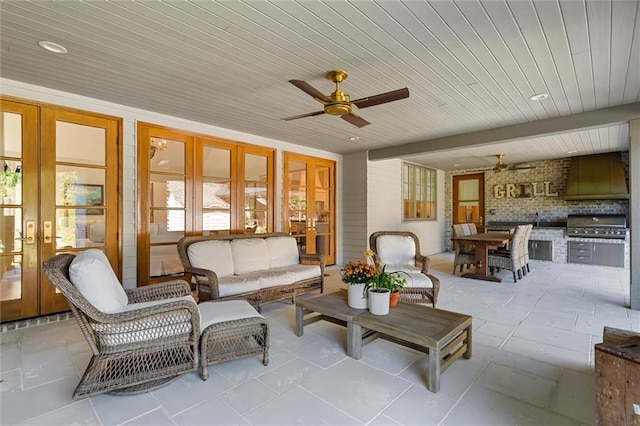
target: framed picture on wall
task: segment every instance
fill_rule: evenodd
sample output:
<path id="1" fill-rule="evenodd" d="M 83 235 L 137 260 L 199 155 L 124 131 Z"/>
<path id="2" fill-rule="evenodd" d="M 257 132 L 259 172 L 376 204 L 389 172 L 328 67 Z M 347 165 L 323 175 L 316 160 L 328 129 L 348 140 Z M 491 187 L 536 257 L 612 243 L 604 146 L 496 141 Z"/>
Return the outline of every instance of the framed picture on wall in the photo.
<path id="1" fill-rule="evenodd" d="M 75 196 L 75 206 L 104 206 L 104 185 L 84 184 L 73 184 L 73 193 Z M 93 208 L 95 209 L 89 208 L 85 209 L 79 209 L 75 211 L 79 215 L 102 215 L 104 211 L 103 209 Z"/>

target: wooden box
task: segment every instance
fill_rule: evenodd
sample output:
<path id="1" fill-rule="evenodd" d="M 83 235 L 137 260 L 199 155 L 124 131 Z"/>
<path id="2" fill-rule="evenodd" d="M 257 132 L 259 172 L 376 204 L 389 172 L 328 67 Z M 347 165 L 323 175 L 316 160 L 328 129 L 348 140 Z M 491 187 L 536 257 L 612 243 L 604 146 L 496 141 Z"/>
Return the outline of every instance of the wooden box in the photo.
<path id="1" fill-rule="evenodd" d="M 631 337 L 626 340 L 599 344 L 595 345 L 596 404 L 596 425 L 636 425 L 640 426 L 640 337 Z M 608 340 L 605 335 L 605 342 L 615 340 L 613 339 Z"/>

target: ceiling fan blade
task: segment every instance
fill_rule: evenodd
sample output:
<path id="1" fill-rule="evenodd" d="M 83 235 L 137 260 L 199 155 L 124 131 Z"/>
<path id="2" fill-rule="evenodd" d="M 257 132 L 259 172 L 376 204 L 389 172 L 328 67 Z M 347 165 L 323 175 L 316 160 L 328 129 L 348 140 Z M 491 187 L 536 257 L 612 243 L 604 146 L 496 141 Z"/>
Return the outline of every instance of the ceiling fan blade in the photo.
<path id="1" fill-rule="evenodd" d="M 309 117 L 317 116 L 326 113 L 323 111 L 318 111 L 310 113 L 294 116 L 280 119 L 284 121 L 288 121 L 302 118 Z"/>
<path id="2" fill-rule="evenodd" d="M 359 116 L 355 114 L 351 113 L 352 114 L 346 114 L 341 116 L 341 118 L 350 123 L 360 128 L 361 128 L 372 123 L 370 123 Z"/>
<path id="3" fill-rule="evenodd" d="M 373 106 L 394 101 L 410 97 L 408 88 L 404 88 L 393 91 L 359 99 L 351 102 L 359 108 L 364 108 Z"/>
<path id="4" fill-rule="evenodd" d="M 322 102 L 329 102 L 330 100 L 328 97 L 316 89 L 306 82 L 301 80 L 289 80 L 289 82 L 315 99 L 319 99 Z"/>

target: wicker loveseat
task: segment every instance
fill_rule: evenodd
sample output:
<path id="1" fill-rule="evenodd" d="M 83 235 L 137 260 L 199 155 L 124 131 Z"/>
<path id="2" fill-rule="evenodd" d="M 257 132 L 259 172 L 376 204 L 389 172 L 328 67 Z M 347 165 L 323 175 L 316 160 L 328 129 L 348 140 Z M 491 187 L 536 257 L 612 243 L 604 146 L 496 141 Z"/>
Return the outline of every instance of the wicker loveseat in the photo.
<path id="1" fill-rule="evenodd" d="M 198 296 L 200 300 L 222 300 L 245 299 L 258 309 L 264 304 L 287 299 L 293 299 L 298 295 L 317 290 L 323 291 L 325 260 L 323 254 L 300 254 L 294 237 L 284 233 L 270 233 L 266 234 L 239 234 L 208 236 L 191 236 L 180 239 L 178 243 L 178 252 L 186 274 L 191 274 L 198 288 Z M 312 261 L 317 264 L 302 264 L 301 261 Z"/>

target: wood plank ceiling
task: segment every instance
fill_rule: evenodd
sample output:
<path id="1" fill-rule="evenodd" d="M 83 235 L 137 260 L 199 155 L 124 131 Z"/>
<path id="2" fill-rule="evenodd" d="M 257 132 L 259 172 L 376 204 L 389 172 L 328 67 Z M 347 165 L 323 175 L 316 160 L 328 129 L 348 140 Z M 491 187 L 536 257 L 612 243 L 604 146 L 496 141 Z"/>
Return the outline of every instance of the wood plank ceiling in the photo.
<path id="1" fill-rule="evenodd" d="M 21 81 L 337 153 L 361 151 L 595 110 L 640 101 L 640 9 L 638 0 L 441 1 L 228 1 L 224 2 L 98 1 L 52 1 L 40 2 L 3 0 L 0 6 L 0 75 L 7 79 Z M 412 157 L 415 161 L 445 170 L 492 165 L 495 153 L 504 152 L 512 163 L 628 149 L 628 126 L 618 124 L 591 130 Z M 358 112 L 372 124 L 360 129 L 336 117 L 325 115 L 286 122 L 280 118 L 321 110 L 321 105 L 289 83 L 290 79 L 304 80 L 327 95 L 335 88 L 323 75 L 333 69 L 345 69 L 350 75 L 341 88 L 355 99 L 408 86 L 411 94 L 408 99 L 364 109 Z M 54 56 L 37 46 L 41 39 L 63 44 L 70 53 Z M 528 97 L 544 92 L 550 96 L 536 103 Z"/>

